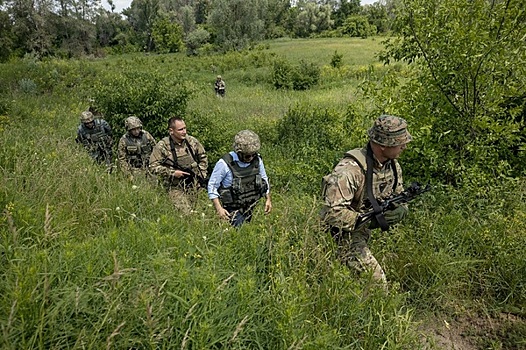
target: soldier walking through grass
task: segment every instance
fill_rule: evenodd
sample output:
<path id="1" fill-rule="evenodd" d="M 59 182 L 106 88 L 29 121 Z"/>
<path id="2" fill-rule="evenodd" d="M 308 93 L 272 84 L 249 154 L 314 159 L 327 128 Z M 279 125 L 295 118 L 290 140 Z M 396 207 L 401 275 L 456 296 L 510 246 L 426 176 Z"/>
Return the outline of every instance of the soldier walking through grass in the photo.
<path id="1" fill-rule="evenodd" d="M 187 130 L 185 122 L 180 117 L 171 117 L 168 122 L 168 126 L 169 136 L 162 139 L 155 146 L 150 157 L 149 166 L 150 172 L 158 176 L 167 190 L 170 198 L 176 207 L 186 213 L 191 212 L 197 197 L 197 190 L 200 188 L 206 188 L 205 180 L 207 176 L 208 159 L 203 145 L 194 137 L 187 134 Z"/>
<path id="2" fill-rule="evenodd" d="M 216 82 L 215 80 L 214 85 L 215 92 L 217 96 L 224 97 L 225 95 L 226 89 L 226 85 L 224 81 L 221 76 L 222 75 L 218 75 L 216 78 Z"/>
<path id="3" fill-rule="evenodd" d="M 147 131 L 142 129 L 142 123 L 140 119 L 135 116 L 131 116 L 125 119 L 125 127 L 127 131 L 120 139 L 118 145 L 118 160 L 121 170 L 126 174 L 132 176 L 142 173 L 145 174 L 148 172 L 149 159 L 156 142 L 153 136 Z"/>
<path id="4" fill-rule="evenodd" d="M 80 118 L 80 125 L 78 126 L 77 133 L 76 142 L 81 144 L 88 152 L 91 157 L 99 164 L 105 163 L 108 168 L 111 172 L 113 160 L 113 153 L 112 149 L 113 143 L 112 134 L 112 130 L 109 124 L 103 119 L 95 118 L 92 112 L 88 111 L 82 111 Z"/>
<path id="5" fill-rule="evenodd" d="M 404 218 L 407 212 L 407 204 L 400 204 L 383 213 L 377 213 L 370 222 L 358 228 L 355 225 L 360 214 L 378 207 L 378 203 L 390 197 L 403 191 L 402 171 L 397 159 L 405 149 L 412 138 L 407 129 L 407 123 L 403 118 L 387 115 L 383 115 L 375 120 L 374 124 L 368 131 L 369 141 L 364 148 L 348 151 L 330 174 L 323 178 L 322 187 L 322 197 L 324 204 L 321 213 L 321 219 L 331 233 L 338 245 L 338 255 L 343 264 L 360 271 L 367 271 L 371 273 L 374 280 L 386 286 L 387 281 L 383 269 L 371 252 L 368 246 L 372 229 L 380 228 L 384 231 Z"/>

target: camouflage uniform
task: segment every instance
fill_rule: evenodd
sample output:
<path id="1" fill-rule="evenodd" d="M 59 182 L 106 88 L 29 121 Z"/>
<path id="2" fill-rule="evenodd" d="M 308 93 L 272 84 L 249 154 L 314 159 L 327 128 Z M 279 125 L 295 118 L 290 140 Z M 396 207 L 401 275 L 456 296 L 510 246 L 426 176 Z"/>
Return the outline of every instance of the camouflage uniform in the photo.
<path id="1" fill-rule="evenodd" d="M 82 144 L 92 158 L 99 163 L 105 162 L 107 166 L 111 166 L 113 159 L 112 147 L 113 143 L 112 134 L 112 130 L 108 123 L 103 119 L 95 119 L 92 113 L 88 111 L 84 111 L 81 115 L 81 123 L 78 127 L 77 132 L 76 142 Z M 93 126 L 91 129 L 85 125 L 93 122 Z"/>
<path id="2" fill-rule="evenodd" d="M 367 198 L 366 181 L 366 166 L 367 147 L 364 148 L 348 151 L 330 174 L 323 178 L 322 195 L 324 203 L 321 213 L 322 221 L 332 233 L 339 247 L 338 256 L 343 263 L 360 271 L 366 270 L 371 271 L 374 279 L 386 283 L 385 272 L 370 251 L 367 244 L 370 238 L 371 232 L 366 225 L 357 230 L 354 229 L 359 214 L 370 210 L 370 203 Z M 402 169 L 396 159 L 382 163 L 373 155 L 372 189 L 373 195 L 379 202 L 393 195 L 403 191 Z M 396 146 L 405 144 L 411 141 L 411 136 L 407 130 L 407 123 L 403 119 L 391 116 L 380 116 L 368 133 L 371 141 L 382 146 Z M 393 169 L 393 163 L 396 171 L 396 177 Z"/>
<path id="3" fill-rule="evenodd" d="M 225 94 L 226 85 L 221 76 L 219 75 L 218 75 L 214 84 L 216 95 L 220 96 L 224 96 Z"/>
<path id="4" fill-rule="evenodd" d="M 118 159 L 120 167 L 124 173 L 131 175 L 147 172 L 148 169 L 149 159 L 156 142 L 153 136 L 148 132 L 141 129 L 137 137 L 130 131 L 136 128 L 142 128 L 142 122 L 136 117 L 133 116 L 126 119 L 126 129 L 129 131 L 119 139 L 118 150 Z"/>
<path id="5" fill-rule="evenodd" d="M 173 176 L 176 169 L 174 166 L 174 158 L 171 151 L 170 140 L 170 135 L 159 141 L 155 146 L 150 157 L 149 166 L 150 172 L 158 176 L 168 191 L 169 196 L 176 207 L 184 212 L 190 212 L 196 197 L 196 192 L 199 186 L 196 178 L 189 182 L 187 178 L 178 178 Z M 174 142 L 175 151 L 177 159 L 176 163 L 179 167 L 192 170 L 198 176 L 206 178 L 207 176 L 208 159 L 204 148 L 200 142 L 194 137 L 187 135 L 185 140 L 180 143 Z M 195 156 L 195 161 L 192 157 L 192 152 Z M 191 153 L 188 148 L 192 149 Z"/>

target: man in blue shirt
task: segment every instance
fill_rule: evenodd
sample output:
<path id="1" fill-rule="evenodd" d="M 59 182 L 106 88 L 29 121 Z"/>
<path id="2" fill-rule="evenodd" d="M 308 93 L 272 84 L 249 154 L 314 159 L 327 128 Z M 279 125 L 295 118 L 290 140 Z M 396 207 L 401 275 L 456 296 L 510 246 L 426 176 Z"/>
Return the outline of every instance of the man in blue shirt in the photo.
<path id="1" fill-rule="evenodd" d="M 208 188 L 208 196 L 212 201 L 219 217 L 224 220 L 229 220 L 234 227 L 239 227 L 245 222 L 250 222 L 254 208 L 260 198 L 266 197 L 265 206 L 265 213 L 269 213 L 272 209 L 269 182 L 262 159 L 258 153 L 261 145 L 258 135 L 249 130 L 242 130 L 234 136 L 233 150 L 225 155 L 217 162 L 209 179 Z"/>

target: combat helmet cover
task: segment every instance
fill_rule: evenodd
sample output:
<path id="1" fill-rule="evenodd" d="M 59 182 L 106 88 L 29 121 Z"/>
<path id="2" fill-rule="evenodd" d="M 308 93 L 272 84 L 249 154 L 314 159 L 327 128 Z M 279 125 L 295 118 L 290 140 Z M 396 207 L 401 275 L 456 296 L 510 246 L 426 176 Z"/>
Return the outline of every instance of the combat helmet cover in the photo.
<path id="1" fill-rule="evenodd" d="M 260 140 L 257 134 L 250 130 L 242 130 L 235 135 L 234 139 L 233 148 L 236 153 L 251 154 L 257 153 L 260 149 L 261 145 Z"/>
<path id="2" fill-rule="evenodd" d="M 93 121 L 94 119 L 93 113 L 89 111 L 84 111 L 81 113 L 80 120 L 83 123 L 89 123 Z"/>
<path id="3" fill-rule="evenodd" d="M 403 145 L 413 140 L 407 129 L 407 122 L 402 118 L 390 115 L 382 115 L 376 119 L 373 126 L 368 131 L 368 135 L 371 141 L 383 146 L 390 147 Z"/>
<path id="4" fill-rule="evenodd" d="M 125 126 L 127 131 L 137 128 L 141 128 L 142 127 L 142 123 L 140 119 L 138 117 L 134 116 L 129 116 L 131 117 L 126 118 L 125 122 Z"/>

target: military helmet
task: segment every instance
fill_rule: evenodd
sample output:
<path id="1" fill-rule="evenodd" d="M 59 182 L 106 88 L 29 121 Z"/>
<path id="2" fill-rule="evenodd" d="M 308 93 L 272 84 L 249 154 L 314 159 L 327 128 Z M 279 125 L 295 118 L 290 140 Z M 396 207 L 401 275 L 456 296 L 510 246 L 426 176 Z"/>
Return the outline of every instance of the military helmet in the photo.
<path id="1" fill-rule="evenodd" d="M 390 115 L 382 115 L 376 119 L 373 126 L 368 131 L 368 135 L 370 140 L 380 145 L 390 147 L 403 145 L 413 140 L 412 137 L 407 130 L 407 122 L 402 118 Z"/>
<path id="2" fill-rule="evenodd" d="M 84 111 L 81 113 L 80 120 L 83 123 L 89 123 L 93 121 L 94 119 L 93 113 L 89 111 Z"/>
<path id="3" fill-rule="evenodd" d="M 219 80 L 223 79 L 222 78 L 222 76 L 221 75 L 217 75 L 216 79 Z"/>
<path id="4" fill-rule="evenodd" d="M 126 118 L 125 123 L 126 130 L 128 130 L 128 131 L 133 129 L 142 127 L 142 123 L 140 119 L 138 117 L 134 116 L 129 116 L 131 117 Z"/>
<path id="5" fill-rule="evenodd" d="M 233 148 L 236 153 L 251 154 L 257 153 L 260 149 L 261 145 L 260 140 L 257 134 L 250 130 L 242 130 L 235 135 L 234 139 Z"/>

